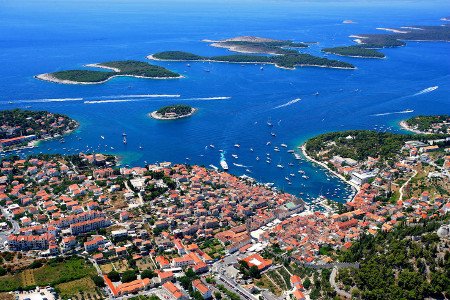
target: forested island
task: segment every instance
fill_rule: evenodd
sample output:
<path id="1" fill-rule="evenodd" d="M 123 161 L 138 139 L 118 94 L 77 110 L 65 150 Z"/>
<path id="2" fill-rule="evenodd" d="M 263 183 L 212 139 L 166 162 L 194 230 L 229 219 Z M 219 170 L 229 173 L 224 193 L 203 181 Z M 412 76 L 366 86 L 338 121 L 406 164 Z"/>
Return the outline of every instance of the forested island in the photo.
<path id="1" fill-rule="evenodd" d="M 116 61 L 94 64 L 89 64 L 85 66 L 106 69 L 111 71 L 78 70 L 69 70 L 37 75 L 36 78 L 47 81 L 65 84 L 98 84 L 103 83 L 116 76 L 126 76 L 142 78 L 159 79 L 166 79 L 181 78 L 182 76 L 163 67 L 149 64 L 145 62 L 130 60 L 124 61 Z"/>
<path id="2" fill-rule="evenodd" d="M 206 42 L 212 42 L 210 45 L 214 47 L 225 48 L 231 51 L 235 52 L 248 53 L 271 54 L 279 55 L 284 54 L 297 53 L 297 51 L 288 48 L 305 48 L 309 46 L 305 43 L 301 43 L 295 42 L 288 40 L 280 40 L 265 38 L 249 36 L 241 36 L 228 39 L 216 41 L 204 40 Z"/>
<path id="3" fill-rule="evenodd" d="M 449 134 L 450 126 L 449 128 L 450 122 L 450 115 L 437 115 L 435 116 L 416 116 L 401 122 L 400 125 L 406 130 L 418 133 L 429 134 Z"/>
<path id="4" fill-rule="evenodd" d="M 48 111 L 33 111 L 17 109 L 9 110 L 0 111 L 0 149 L 5 151 L 15 149 L 26 146 L 31 142 L 44 139 L 48 139 L 61 136 L 72 131 L 78 127 L 78 123 L 74 120 L 65 115 L 47 112 Z"/>
<path id="5" fill-rule="evenodd" d="M 153 118 L 161 120 L 171 120 L 183 118 L 188 117 L 192 115 L 196 112 L 196 109 L 192 107 L 187 105 L 177 104 L 178 105 L 174 105 L 166 106 L 161 108 L 156 111 L 154 111 L 149 115 Z"/>
<path id="6" fill-rule="evenodd" d="M 385 58 L 384 54 L 374 49 L 370 49 L 362 46 L 360 45 L 355 45 L 353 46 L 346 46 L 329 48 L 325 48 L 321 50 L 323 52 L 337 55 L 344 56 L 363 58 Z"/>
<path id="7" fill-rule="evenodd" d="M 359 34 L 351 37 L 356 37 L 356 42 L 370 48 L 378 48 L 397 47 L 406 45 L 405 41 L 450 41 L 450 27 L 447 23 L 441 26 L 406 26 L 399 28 L 377 28 L 381 30 L 389 31 L 391 33 L 375 34 Z"/>
<path id="8" fill-rule="evenodd" d="M 349 63 L 315 56 L 308 54 L 296 53 L 272 56 L 248 55 L 243 54 L 239 55 L 209 56 L 210 57 L 193 54 L 188 52 L 178 51 L 164 51 L 148 56 L 147 59 L 171 61 L 210 61 L 215 62 L 238 63 L 244 64 L 245 63 L 273 64 L 277 67 L 288 69 L 295 69 L 296 66 L 310 66 L 331 68 L 352 69 L 356 67 Z"/>

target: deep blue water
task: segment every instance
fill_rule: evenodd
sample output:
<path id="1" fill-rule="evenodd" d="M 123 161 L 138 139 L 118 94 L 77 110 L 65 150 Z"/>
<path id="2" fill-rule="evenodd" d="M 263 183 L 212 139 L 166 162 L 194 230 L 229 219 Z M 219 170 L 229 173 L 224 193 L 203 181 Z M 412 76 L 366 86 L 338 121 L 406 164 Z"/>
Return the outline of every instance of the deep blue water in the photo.
<path id="1" fill-rule="evenodd" d="M 420 114 L 450 113 L 449 94 L 450 88 L 450 43 L 428 43 L 410 42 L 406 47 L 383 50 L 388 59 L 380 60 L 334 57 L 355 64 L 358 70 L 337 70 L 317 68 L 302 68 L 292 71 L 266 66 L 263 71 L 255 65 L 192 63 L 190 69 L 185 63 L 167 62 L 152 62 L 183 74 L 186 78 L 178 80 L 152 80 L 129 78 L 116 78 L 104 84 L 84 86 L 60 85 L 37 80 L 32 77 L 41 73 L 80 68 L 85 64 L 113 60 L 131 59 L 144 60 L 148 54 L 166 50 L 182 50 L 205 55 L 226 54 L 227 50 L 210 47 L 201 39 L 219 39 L 242 35 L 251 35 L 299 41 L 318 41 L 320 45 L 312 45 L 306 52 L 319 55 L 322 47 L 352 44 L 350 34 L 377 32 L 376 27 L 441 24 L 440 18 L 450 15 L 449 1 L 393 1 L 349 2 L 311 1 L 179 1 L 133 1 L 10 1 L 0 1 L 0 109 L 30 106 L 37 111 L 42 109 L 66 114 L 82 123 L 78 131 L 66 137 L 64 144 L 54 141 L 46 142 L 32 152 L 69 153 L 90 149 L 122 155 L 124 164 L 137 165 L 159 161 L 185 162 L 219 166 L 219 149 L 225 150 L 231 173 L 244 174 L 246 168 L 233 166 L 232 162 L 249 166 L 250 176 L 265 182 L 275 182 L 277 186 L 295 194 L 302 192 L 311 196 L 329 193 L 330 198 L 339 200 L 348 196 L 344 184 L 335 179 L 327 180 L 325 173 L 305 161 L 289 168 L 292 157 L 285 149 L 277 153 L 272 148 L 285 142 L 292 150 L 308 138 L 324 132 L 348 129 L 374 129 L 398 131 L 397 123 L 403 118 Z M 147 114 L 161 106 L 181 102 L 196 106 L 200 111 L 192 118 L 169 122 L 158 121 L 148 118 Z M 164 94 L 181 95 L 177 98 L 127 97 L 128 95 Z M 414 96 L 418 92 L 431 86 L 440 86 L 436 91 Z M 188 98 L 231 97 L 227 100 L 187 100 Z M 95 100 L 131 100 L 126 102 L 84 103 Z M 51 102 L 42 99 L 61 99 L 83 98 L 79 100 Z M 128 133 L 128 144 L 123 146 L 121 132 Z M 297 171 L 303 169 L 310 178 L 305 181 Z M 290 186 L 285 179 L 291 173 L 296 173 Z M 298 98 L 302 99 L 292 105 L 275 108 Z M 269 117 L 276 126 L 271 130 L 266 124 Z M 265 163 L 266 152 L 271 154 L 272 164 Z M 357 24 L 341 24 L 344 19 L 354 20 Z M 286 165 L 283 170 L 274 167 L 279 163 Z M 233 147 L 234 143 L 242 144 L 240 150 Z M 213 143 L 216 150 L 204 148 Z M 414 113 L 396 114 L 409 109 Z M 240 159 L 234 160 L 230 154 L 237 154 Z M 271 137 L 272 130 L 278 136 Z"/>

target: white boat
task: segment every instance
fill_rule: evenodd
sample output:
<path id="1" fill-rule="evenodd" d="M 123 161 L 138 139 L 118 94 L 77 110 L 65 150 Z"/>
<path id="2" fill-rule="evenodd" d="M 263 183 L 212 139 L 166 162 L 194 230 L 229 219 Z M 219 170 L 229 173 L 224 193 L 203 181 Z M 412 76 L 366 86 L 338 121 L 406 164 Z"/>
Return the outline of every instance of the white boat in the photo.
<path id="1" fill-rule="evenodd" d="M 209 146 L 210 148 L 214 148 L 216 147 L 212 144 L 210 144 Z"/>
<path id="2" fill-rule="evenodd" d="M 272 162 L 270 160 L 266 160 L 266 163 L 270 164 Z"/>
<path id="3" fill-rule="evenodd" d="M 275 146 L 274 151 L 279 152 L 280 151 L 278 147 L 276 147 Z"/>
<path id="4" fill-rule="evenodd" d="M 287 164 L 290 166 L 294 166 L 294 164 L 290 162 L 290 163 Z"/>
<path id="5" fill-rule="evenodd" d="M 257 161 L 261 159 L 257 156 L 256 159 Z"/>
<path id="6" fill-rule="evenodd" d="M 285 167 L 283 165 L 279 164 L 278 163 L 277 167 L 283 169 Z"/>
<path id="7" fill-rule="evenodd" d="M 228 165 L 225 160 L 221 160 L 220 163 L 221 166 L 223 170 L 228 170 Z"/>
<path id="8" fill-rule="evenodd" d="M 301 160 L 301 156 L 297 153 L 294 153 L 294 156 L 296 160 Z"/>
<path id="9" fill-rule="evenodd" d="M 246 172 L 251 173 L 253 173 L 248 169 L 246 169 Z"/>
<path id="10" fill-rule="evenodd" d="M 266 144 L 266 145 L 270 145 L 271 143 L 269 140 Z"/>
<path id="11" fill-rule="evenodd" d="M 240 146 L 240 144 L 235 144 L 234 147 L 239 148 Z"/>
<path id="12" fill-rule="evenodd" d="M 271 135 L 274 137 L 276 137 L 276 134 L 272 132 L 271 131 Z"/>
<path id="13" fill-rule="evenodd" d="M 267 125 L 271 127 L 273 126 L 272 121 L 271 123 L 271 118 L 269 118 L 267 122 Z"/>
<path id="14" fill-rule="evenodd" d="M 231 155 L 231 156 L 236 159 L 238 158 L 238 155 L 234 154 Z"/>
<path id="15" fill-rule="evenodd" d="M 285 144 L 281 144 L 281 147 L 287 148 L 287 145 Z"/>
<path id="16" fill-rule="evenodd" d="M 290 174 L 291 177 L 295 177 L 295 174 L 293 173 Z"/>
<path id="17" fill-rule="evenodd" d="M 253 152 L 255 150 L 252 148 L 250 148 L 250 151 Z"/>
<path id="18" fill-rule="evenodd" d="M 105 137 L 103 136 L 100 137 L 103 139 L 105 139 Z"/>
<path id="19" fill-rule="evenodd" d="M 294 153 L 294 150 L 291 149 L 286 152 L 290 153 Z"/>
<path id="20" fill-rule="evenodd" d="M 209 166 L 216 171 L 218 171 L 218 167 L 214 166 L 216 165 L 210 164 Z"/>

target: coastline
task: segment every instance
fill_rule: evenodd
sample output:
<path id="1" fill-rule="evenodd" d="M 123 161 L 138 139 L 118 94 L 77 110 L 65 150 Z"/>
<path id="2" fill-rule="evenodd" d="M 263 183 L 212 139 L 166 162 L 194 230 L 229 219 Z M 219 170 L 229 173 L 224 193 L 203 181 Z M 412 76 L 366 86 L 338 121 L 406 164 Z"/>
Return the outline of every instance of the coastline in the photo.
<path id="1" fill-rule="evenodd" d="M 415 129 L 414 129 L 410 127 L 409 126 L 406 122 L 405 120 L 404 120 L 399 123 L 399 124 L 401 128 L 407 131 L 417 134 L 429 134 L 427 135 L 432 134 L 429 132 L 425 132 Z"/>
<path id="2" fill-rule="evenodd" d="M 199 110 L 195 108 L 192 108 L 192 110 L 189 114 L 181 116 L 173 117 L 167 118 L 169 117 L 163 117 L 156 112 L 158 111 L 154 111 L 150 113 L 148 113 L 148 116 L 154 119 L 159 120 L 175 120 L 189 117 L 196 113 Z"/>
<path id="3" fill-rule="evenodd" d="M 331 173 L 347 184 L 351 186 L 353 190 L 356 190 L 356 193 L 353 194 L 348 200 L 349 203 L 354 198 L 356 194 L 360 189 L 361 188 L 357 185 L 349 181 L 344 177 L 340 174 L 333 170 L 328 167 L 325 163 L 318 161 L 307 154 L 306 149 L 306 141 L 300 148 L 302 152 L 306 159 L 313 163 L 317 164 L 324 168 Z"/>
<path id="4" fill-rule="evenodd" d="M 359 58 L 376 59 L 384 59 L 388 58 L 386 56 L 382 57 L 378 57 L 364 56 L 350 55 L 346 55 L 330 52 L 326 51 L 322 51 L 325 53 L 334 55 L 342 57 L 346 57 Z"/>
<path id="5" fill-rule="evenodd" d="M 283 69 L 289 70 L 293 70 L 297 69 L 295 67 L 291 68 L 280 66 L 273 62 L 239 62 L 223 61 L 207 59 L 201 60 L 188 60 L 166 59 L 162 59 L 156 58 L 152 55 L 148 55 L 146 58 L 150 60 L 161 61 L 183 62 L 213 62 L 220 63 L 241 64 L 254 64 L 273 65 L 278 68 Z M 303 64 L 299 64 L 294 66 L 303 67 L 317 67 L 322 68 L 337 69 L 354 70 L 358 68 L 356 67 L 351 68 L 349 67 L 342 67 L 324 66 L 320 65 Z"/>
<path id="6" fill-rule="evenodd" d="M 7 150 L 0 150 L 0 153 L 4 153 L 17 151 L 19 150 L 30 149 L 38 147 L 41 142 L 43 141 L 52 140 L 57 138 L 61 138 L 72 133 L 78 129 L 79 129 L 80 125 L 80 123 L 79 122 L 74 120 L 74 121 L 76 125 L 73 129 L 71 129 L 64 131 L 61 135 L 42 138 L 30 141 L 27 145 L 19 147 L 11 148 Z"/>
<path id="7" fill-rule="evenodd" d="M 180 74 L 179 76 L 175 77 L 153 77 L 134 75 L 119 74 L 111 76 L 105 80 L 96 82 L 84 82 L 80 81 L 64 80 L 59 79 L 51 75 L 51 73 L 42 73 L 44 74 L 35 75 L 34 78 L 44 81 L 60 84 L 84 85 L 88 85 L 101 84 L 105 83 L 110 80 L 116 77 L 132 77 L 137 78 L 152 79 L 159 80 L 174 79 L 178 79 L 185 78 L 184 76 Z M 108 67 L 103 67 L 106 68 Z"/>

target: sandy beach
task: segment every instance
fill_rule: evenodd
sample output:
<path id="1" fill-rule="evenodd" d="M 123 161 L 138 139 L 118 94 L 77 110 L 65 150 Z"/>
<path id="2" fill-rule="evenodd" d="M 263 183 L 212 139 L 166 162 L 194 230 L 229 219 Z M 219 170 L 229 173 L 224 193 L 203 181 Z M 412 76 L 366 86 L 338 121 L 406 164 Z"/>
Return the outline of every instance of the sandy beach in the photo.
<path id="1" fill-rule="evenodd" d="M 410 127 L 409 126 L 406 122 L 405 120 L 404 120 L 399 123 L 399 124 L 403 130 L 409 131 L 417 134 L 432 134 L 429 132 L 425 132 L 415 129 L 414 129 Z"/>
<path id="2" fill-rule="evenodd" d="M 154 111 L 148 114 L 150 117 L 159 120 L 175 120 L 189 117 L 196 113 L 198 109 L 194 108 L 193 107 L 191 113 L 188 114 L 183 116 L 171 117 L 164 117 L 157 113 L 157 111 Z"/>

